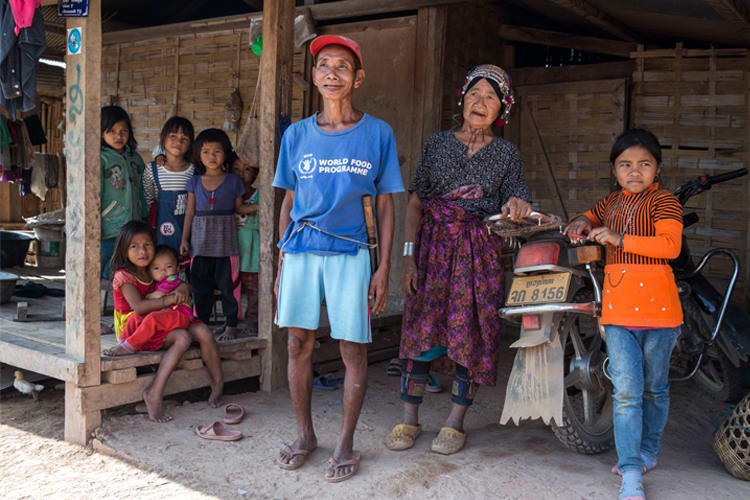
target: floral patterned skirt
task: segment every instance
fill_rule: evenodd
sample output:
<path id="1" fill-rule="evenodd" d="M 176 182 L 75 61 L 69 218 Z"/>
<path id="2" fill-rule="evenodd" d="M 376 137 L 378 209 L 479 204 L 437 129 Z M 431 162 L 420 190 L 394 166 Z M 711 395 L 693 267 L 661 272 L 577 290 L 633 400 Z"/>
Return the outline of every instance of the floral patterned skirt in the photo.
<path id="1" fill-rule="evenodd" d="M 504 271 L 501 257 L 502 241 L 499 236 L 489 233 L 481 219 L 443 198 L 433 198 L 423 202 L 423 215 L 417 236 L 415 257 L 418 277 L 418 289 L 416 294 L 405 298 L 400 353 L 400 358 L 413 358 L 437 345 L 446 346 L 449 360 L 467 367 L 474 382 L 494 386 L 496 381 L 501 319 L 497 311 L 504 303 Z"/>

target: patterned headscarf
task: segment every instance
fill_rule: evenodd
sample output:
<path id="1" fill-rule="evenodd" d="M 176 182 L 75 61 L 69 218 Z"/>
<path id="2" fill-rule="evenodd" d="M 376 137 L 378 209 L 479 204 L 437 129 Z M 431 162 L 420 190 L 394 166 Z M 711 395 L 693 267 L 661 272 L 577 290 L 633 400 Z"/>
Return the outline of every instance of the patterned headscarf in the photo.
<path id="1" fill-rule="evenodd" d="M 511 86 L 512 81 L 508 74 L 501 68 L 497 66 L 489 64 L 475 66 L 468 73 L 460 92 L 459 107 L 463 102 L 463 98 L 465 94 L 469 89 L 472 82 L 476 79 L 481 78 L 485 78 L 494 84 L 493 88 L 498 87 L 502 96 L 498 96 L 501 100 L 504 107 L 501 114 L 496 123 L 501 126 L 506 123 L 512 106 L 515 102 L 515 100 Z"/>

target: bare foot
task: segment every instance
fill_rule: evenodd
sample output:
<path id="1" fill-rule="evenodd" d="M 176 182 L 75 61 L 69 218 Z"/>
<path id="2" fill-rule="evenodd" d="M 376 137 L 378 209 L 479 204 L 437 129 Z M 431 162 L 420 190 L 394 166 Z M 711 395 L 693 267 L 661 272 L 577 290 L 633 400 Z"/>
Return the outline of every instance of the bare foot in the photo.
<path id="1" fill-rule="evenodd" d="M 115 332 L 112 326 L 104 322 L 100 323 L 101 330 L 101 334 L 103 335 L 107 335 L 114 334 Z"/>
<path id="2" fill-rule="evenodd" d="M 117 345 L 111 348 L 103 350 L 102 354 L 106 356 L 120 356 L 129 355 L 133 354 L 133 353 L 124 348 L 121 344 L 117 344 Z"/>
<path id="3" fill-rule="evenodd" d="M 279 464 L 293 466 L 301 466 L 307 457 L 307 455 L 317 448 L 317 439 L 314 435 L 310 438 L 299 438 L 291 445 L 283 447 L 280 451 L 279 460 L 278 459 Z M 290 454 L 287 449 L 291 449 L 293 452 L 303 450 L 309 452 L 306 454 Z"/>
<path id="4" fill-rule="evenodd" d="M 239 329 L 236 327 L 225 326 L 218 336 L 217 341 L 233 340 L 236 339 Z"/>
<path id="5" fill-rule="evenodd" d="M 216 408 L 222 405 L 223 384 L 215 385 L 212 382 L 211 387 L 211 392 L 208 401 L 208 406 L 212 408 Z"/>
<path id="6" fill-rule="evenodd" d="M 163 402 L 161 398 L 155 398 L 150 394 L 148 390 L 145 390 L 142 395 L 147 411 L 150 420 L 159 423 L 164 423 L 172 420 L 174 418 L 164 413 Z"/>

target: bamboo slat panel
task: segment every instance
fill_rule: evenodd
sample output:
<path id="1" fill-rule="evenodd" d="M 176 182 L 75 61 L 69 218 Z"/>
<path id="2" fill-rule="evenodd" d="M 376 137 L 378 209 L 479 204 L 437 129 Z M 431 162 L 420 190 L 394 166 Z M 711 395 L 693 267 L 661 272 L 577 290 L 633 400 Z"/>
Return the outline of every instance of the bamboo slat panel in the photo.
<path id="1" fill-rule="evenodd" d="M 625 125 L 625 117 L 627 80 L 623 79 L 605 80 L 520 86 L 516 88 L 518 104 L 505 131 L 505 137 L 516 143 L 520 150 L 532 199 L 539 209 L 546 212 L 557 212 L 554 195 L 548 188 L 547 172 L 531 121 L 526 113 L 520 113 L 521 108 L 528 107 L 535 121 L 567 211 L 571 215 L 588 210 L 594 203 L 608 194 L 611 189 L 611 169 L 609 165 L 609 151 L 616 136 L 621 133 Z"/>
<path id="2" fill-rule="evenodd" d="M 633 75 L 632 125 L 652 130 L 663 145 L 664 166 L 662 183 L 668 190 L 702 174 L 716 174 L 747 166 L 750 159 L 750 52 L 744 49 L 690 51 L 678 44 L 674 51 L 641 51 L 630 54 L 636 60 L 636 70 Z M 734 299 L 750 307 L 750 178 L 745 177 L 716 185 L 710 190 L 690 200 L 685 212 L 697 212 L 700 222 L 687 229 L 688 243 L 696 259 L 711 248 L 724 247 L 734 250 L 740 259 L 742 268 Z M 717 260 L 709 266 L 708 276 L 721 291 L 725 288 L 730 271 L 729 263 Z"/>
<path id="3" fill-rule="evenodd" d="M 160 130 L 167 118 L 176 114 L 192 120 L 197 133 L 206 128 L 214 127 L 221 128 L 224 122 L 224 105 L 235 88 L 239 88 L 243 103 L 242 125 L 251 106 L 256 87 L 260 58 L 250 51 L 248 30 L 226 30 L 217 32 L 193 34 L 105 45 L 102 52 L 102 104 L 118 104 L 130 113 L 140 152 L 145 161 L 151 161 L 151 152 L 158 142 Z M 304 96 L 301 88 L 295 84 L 293 91 L 292 122 L 302 118 Z M 304 53 L 299 48 L 295 54 L 294 71 L 303 75 Z M 239 131 L 228 133 L 234 145 L 239 136 Z"/>

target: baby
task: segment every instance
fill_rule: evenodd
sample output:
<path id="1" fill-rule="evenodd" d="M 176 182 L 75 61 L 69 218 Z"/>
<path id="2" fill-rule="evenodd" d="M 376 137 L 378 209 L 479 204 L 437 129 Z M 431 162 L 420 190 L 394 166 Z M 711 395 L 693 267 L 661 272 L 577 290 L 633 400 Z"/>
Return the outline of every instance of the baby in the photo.
<path id="1" fill-rule="evenodd" d="M 108 356 L 118 356 L 136 353 L 142 351 L 156 351 L 163 347 L 164 340 L 169 333 L 176 329 L 187 329 L 195 320 L 190 307 L 183 304 L 174 304 L 159 310 L 153 311 L 144 316 L 133 314 L 129 317 L 120 337 L 120 341 L 115 347 L 105 350 L 104 354 Z M 148 266 L 148 271 L 155 285 L 155 290 L 146 295 L 145 299 L 158 299 L 174 291 L 182 282 L 176 275 L 178 271 L 177 254 L 174 249 L 166 245 L 161 245 L 156 248 L 154 258 Z"/>
<path id="2" fill-rule="evenodd" d="M 149 299 L 157 299 L 173 291 L 183 283 L 177 275 L 179 270 L 178 261 L 178 254 L 173 248 L 167 245 L 160 245 L 156 248 L 154 257 L 149 267 L 149 272 L 151 277 L 155 283 L 155 290 L 145 296 Z M 185 305 L 173 305 L 163 310 L 172 309 L 181 313 L 190 321 L 194 320 L 191 308 Z"/>

